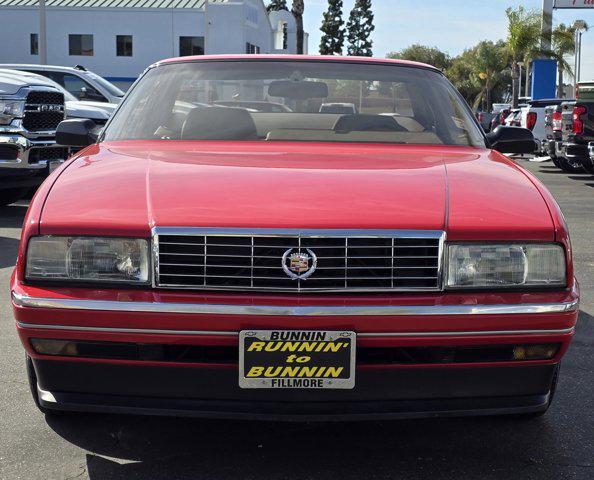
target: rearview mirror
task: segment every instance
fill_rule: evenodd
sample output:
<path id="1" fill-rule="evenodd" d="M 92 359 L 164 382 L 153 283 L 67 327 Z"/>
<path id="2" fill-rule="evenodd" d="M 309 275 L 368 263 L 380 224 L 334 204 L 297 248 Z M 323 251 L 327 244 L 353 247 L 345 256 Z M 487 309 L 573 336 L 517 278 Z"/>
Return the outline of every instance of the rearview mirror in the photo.
<path id="1" fill-rule="evenodd" d="M 56 132 L 56 143 L 64 146 L 77 147 L 84 147 L 92 144 L 96 142 L 98 138 L 100 129 L 91 119 L 67 119 L 59 123 Z"/>
<path id="2" fill-rule="evenodd" d="M 486 135 L 491 148 L 503 153 L 514 154 L 527 154 L 534 153 L 537 147 L 534 137 L 531 131 L 524 128 L 503 126 L 499 126 Z"/>
<path id="3" fill-rule="evenodd" d="M 279 97 L 297 100 L 305 100 L 315 98 L 327 98 L 329 94 L 328 86 L 325 82 L 305 81 L 294 81 L 289 80 L 285 81 L 275 81 L 271 82 L 268 88 L 268 95 L 275 97 Z"/>

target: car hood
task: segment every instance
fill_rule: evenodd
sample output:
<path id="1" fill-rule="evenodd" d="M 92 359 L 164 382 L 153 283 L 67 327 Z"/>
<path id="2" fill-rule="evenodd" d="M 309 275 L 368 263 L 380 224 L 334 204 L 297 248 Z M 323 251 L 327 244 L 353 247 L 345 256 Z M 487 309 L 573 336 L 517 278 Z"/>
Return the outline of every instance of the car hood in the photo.
<path id="1" fill-rule="evenodd" d="M 531 180 L 509 160 L 488 150 L 462 147 L 388 145 L 222 142 L 137 141 L 107 143 L 87 149 L 66 169 L 55 183 L 45 204 L 41 221 L 41 234 L 109 234 L 148 235 L 153 226 L 320 229 L 401 229 L 446 230 L 451 239 L 551 239 L 554 233 L 552 220 L 544 200 Z"/>
<path id="2" fill-rule="evenodd" d="M 28 73 L 15 70 L 5 69 L 0 69 L 0 95 L 15 95 L 22 87 L 31 86 L 35 86 L 54 87 L 54 84 L 50 80 L 46 80 L 43 76 Z"/>
<path id="3" fill-rule="evenodd" d="M 86 118 L 94 120 L 100 120 L 104 122 L 108 120 L 111 115 L 103 109 L 99 108 L 88 102 L 80 101 L 65 101 L 66 109 L 66 118 Z"/>

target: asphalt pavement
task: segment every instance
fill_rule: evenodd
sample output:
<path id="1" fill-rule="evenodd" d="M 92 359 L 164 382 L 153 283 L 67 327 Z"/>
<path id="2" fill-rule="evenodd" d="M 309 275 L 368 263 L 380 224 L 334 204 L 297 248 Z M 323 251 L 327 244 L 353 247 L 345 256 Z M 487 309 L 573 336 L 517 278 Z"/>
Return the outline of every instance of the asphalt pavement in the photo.
<path id="1" fill-rule="evenodd" d="M 576 269 L 582 290 L 582 310 L 574 342 L 563 363 L 558 391 L 554 404 L 544 418 L 528 421 L 506 418 L 435 419 L 361 423 L 297 424 L 225 421 L 105 415 L 42 416 L 31 401 L 25 374 L 22 348 L 15 332 L 9 299 L 8 282 L 16 257 L 21 225 L 27 206 L 17 205 L 0 209 L 0 480 L 105 479 L 195 480 L 256 479 L 445 479 L 540 479 L 593 479 L 594 473 L 594 176 L 562 173 L 549 162 L 542 163 L 517 160 L 541 178 L 560 203 L 570 226 L 575 253 Z"/>

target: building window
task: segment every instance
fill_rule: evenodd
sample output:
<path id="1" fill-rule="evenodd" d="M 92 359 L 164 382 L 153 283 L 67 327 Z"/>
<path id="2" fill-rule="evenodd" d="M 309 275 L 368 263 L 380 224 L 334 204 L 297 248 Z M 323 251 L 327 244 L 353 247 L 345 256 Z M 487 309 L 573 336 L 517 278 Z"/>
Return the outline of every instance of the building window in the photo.
<path id="1" fill-rule="evenodd" d="M 34 33 L 30 34 L 30 54 L 33 55 L 38 55 L 39 53 L 39 37 L 37 33 Z"/>
<path id="2" fill-rule="evenodd" d="M 93 35 L 85 34 L 69 34 L 69 55 L 86 56 L 93 56 Z"/>
<path id="3" fill-rule="evenodd" d="M 259 54 L 261 50 L 260 47 L 255 45 L 248 42 L 246 44 L 246 53 L 249 54 Z"/>
<path id="4" fill-rule="evenodd" d="M 180 36 L 179 39 L 179 44 L 180 56 L 200 55 L 204 55 L 204 37 Z"/>
<path id="5" fill-rule="evenodd" d="M 116 35 L 116 56 L 131 57 L 133 56 L 133 50 L 132 35 Z"/>

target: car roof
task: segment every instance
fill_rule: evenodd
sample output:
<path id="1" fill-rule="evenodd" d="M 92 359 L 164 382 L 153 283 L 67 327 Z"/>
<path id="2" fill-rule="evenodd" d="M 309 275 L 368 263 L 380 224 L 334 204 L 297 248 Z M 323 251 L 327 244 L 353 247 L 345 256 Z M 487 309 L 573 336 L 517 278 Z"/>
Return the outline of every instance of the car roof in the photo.
<path id="1" fill-rule="evenodd" d="M 82 74 L 87 73 L 83 70 L 77 69 L 73 67 L 59 66 L 52 65 L 30 64 L 0 64 L 0 68 L 6 68 L 18 70 L 23 69 L 31 69 L 47 71 L 59 71 Z"/>
<path id="2" fill-rule="evenodd" d="M 245 54 L 239 55 L 235 54 L 233 55 L 206 55 L 177 57 L 165 59 L 155 63 L 151 66 L 157 66 L 162 64 L 211 61 L 306 61 L 326 63 L 328 62 L 347 63 L 364 63 L 386 65 L 397 65 L 428 69 L 441 73 L 441 70 L 433 66 L 423 63 L 405 60 L 381 58 L 349 56 L 297 55 L 280 55 L 258 54 Z"/>

